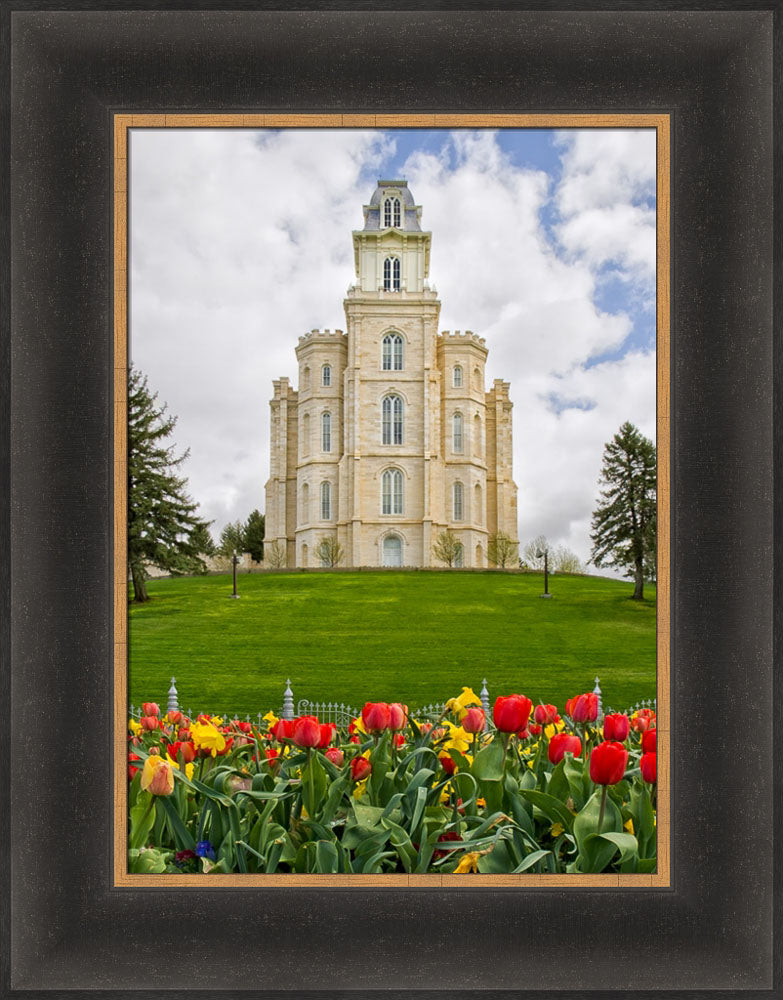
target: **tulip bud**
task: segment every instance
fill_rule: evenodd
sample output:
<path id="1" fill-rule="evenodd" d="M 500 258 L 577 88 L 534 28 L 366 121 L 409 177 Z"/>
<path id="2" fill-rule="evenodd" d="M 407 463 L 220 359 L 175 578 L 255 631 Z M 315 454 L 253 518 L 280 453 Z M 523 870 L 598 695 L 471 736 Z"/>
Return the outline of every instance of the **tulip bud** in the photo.
<path id="1" fill-rule="evenodd" d="M 294 720 L 287 720 L 281 719 L 270 728 L 276 740 L 280 742 L 293 739 Z"/>
<path id="2" fill-rule="evenodd" d="M 647 752 L 642 755 L 640 763 L 641 774 L 644 781 L 650 784 L 655 784 L 657 779 L 657 754 L 654 752 Z"/>
<path id="3" fill-rule="evenodd" d="M 351 775 L 353 780 L 358 782 L 368 777 L 372 771 L 372 766 L 369 760 L 363 757 L 354 757 L 351 761 Z"/>
<path id="4" fill-rule="evenodd" d="M 454 761 L 447 753 L 440 753 L 439 757 L 442 767 L 446 774 L 451 775 L 455 774 L 456 766 Z"/>
<path id="5" fill-rule="evenodd" d="M 570 699 L 566 703 L 565 713 L 570 715 L 573 720 L 580 723 L 596 721 L 598 713 L 598 698 L 596 694 L 592 693 L 585 693 Z"/>
<path id="6" fill-rule="evenodd" d="M 157 730 L 160 725 L 159 719 L 154 715 L 145 715 L 141 717 L 141 724 L 143 729 L 149 731 Z"/>
<path id="7" fill-rule="evenodd" d="M 159 707 L 157 703 L 146 703 L 146 702 L 142 704 L 142 711 L 145 716 L 158 716 L 160 711 Z"/>
<path id="8" fill-rule="evenodd" d="M 393 734 L 393 744 L 396 748 L 400 748 L 405 745 L 405 735 L 401 732 L 397 732 Z"/>
<path id="9" fill-rule="evenodd" d="M 627 715 L 620 713 L 606 715 L 604 719 L 603 732 L 605 740 L 611 741 L 624 742 L 628 737 L 630 726 L 629 719 Z"/>
<path id="10" fill-rule="evenodd" d="M 362 718 L 364 726 L 368 733 L 379 733 L 389 728 L 391 720 L 391 713 L 388 703 L 366 703 L 362 711 Z"/>
<path id="11" fill-rule="evenodd" d="M 344 762 L 344 754 L 343 750 L 337 747 L 330 747 L 325 751 L 324 756 L 337 767 L 342 767 Z"/>
<path id="12" fill-rule="evenodd" d="M 174 789 L 174 775 L 172 765 L 159 755 L 151 754 L 146 760 L 142 771 L 141 784 L 142 790 L 146 790 L 155 795 L 167 796 L 172 794 Z"/>
<path id="13" fill-rule="evenodd" d="M 496 699 L 493 712 L 493 719 L 496 727 L 500 732 L 509 733 L 516 733 L 526 728 L 532 705 L 531 700 L 523 695 L 513 694 L 507 697 L 501 696 Z"/>
<path id="14" fill-rule="evenodd" d="M 182 713 L 179 711 L 168 711 L 166 718 L 169 724 L 178 725 L 182 722 L 183 717 Z"/>
<path id="15" fill-rule="evenodd" d="M 393 703 L 389 705 L 390 720 L 388 728 L 393 731 L 399 731 L 403 729 L 407 723 L 408 711 L 407 706 L 397 703 Z"/>
<path id="16" fill-rule="evenodd" d="M 552 724 L 557 720 L 558 716 L 557 707 L 550 704 L 540 704 L 535 706 L 534 713 L 535 722 L 540 725 L 545 725 Z"/>
<path id="17" fill-rule="evenodd" d="M 320 725 L 313 717 L 302 717 L 295 721 L 293 729 L 293 740 L 296 745 L 301 748 L 310 748 L 318 746 L 320 738 Z"/>
<path id="18" fill-rule="evenodd" d="M 576 757 L 580 756 L 582 751 L 581 741 L 578 736 L 566 732 L 555 734 L 550 740 L 548 748 L 548 755 L 550 763 L 556 765 L 561 761 L 567 752 Z"/>
<path id="19" fill-rule="evenodd" d="M 589 766 L 591 779 L 595 784 L 610 785 L 616 784 L 621 781 L 624 775 L 628 758 L 628 752 L 620 742 L 605 741 L 594 748 L 591 753 Z"/>
<path id="20" fill-rule="evenodd" d="M 657 729 L 653 728 L 643 733 L 642 738 L 641 745 L 643 753 L 657 753 Z"/>
<path id="21" fill-rule="evenodd" d="M 483 732 L 485 727 L 485 714 L 482 708 L 470 707 L 466 712 L 462 720 L 462 726 L 465 731 L 472 734 Z"/>
<path id="22" fill-rule="evenodd" d="M 529 732 L 531 736 L 539 736 L 542 731 L 542 725 L 530 724 L 528 728 Z"/>

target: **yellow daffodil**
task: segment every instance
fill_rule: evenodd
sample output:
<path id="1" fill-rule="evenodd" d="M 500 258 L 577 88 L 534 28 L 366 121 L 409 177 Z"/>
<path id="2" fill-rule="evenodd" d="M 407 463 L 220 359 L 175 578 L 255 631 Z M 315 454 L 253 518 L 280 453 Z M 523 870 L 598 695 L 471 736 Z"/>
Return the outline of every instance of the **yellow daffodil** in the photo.
<path id="1" fill-rule="evenodd" d="M 210 751 L 212 756 L 215 757 L 219 751 L 224 750 L 226 745 L 224 736 L 213 724 L 197 722 L 191 725 L 190 731 L 192 740 L 197 749 L 205 749 Z"/>
<path id="2" fill-rule="evenodd" d="M 468 707 L 473 706 L 482 707 L 481 699 L 479 698 L 470 687 L 463 687 L 462 692 L 458 697 L 449 699 L 445 705 L 445 709 L 456 714 L 461 721 L 464 717 L 467 711 Z"/>
<path id="3" fill-rule="evenodd" d="M 555 838 L 559 837 L 564 831 L 564 826 L 559 822 L 555 822 L 552 826 L 549 831 L 551 836 Z"/>
<path id="4" fill-rule="evenodd" d="M 544 732 L 548 739 L 551 739 L 556 733 L 564 731 L 565 724 L 562 720 L 554 724 L 549 724 L 544 728 Z"/>
<path id="5" fill-rule="evenodd" d="M 352 794 L 354 798 L 359 799 L 363 796 L 365 792 L 368 778 L 358 782 L 357 783 Z"/>
<path id="6" fill-rule="evenodd" d="M 223 724 L 223 718 L 218 716 L 214 716 L 210 718 L 210 722 L 215 726 L 219 726 Z"/>
<path id="7" fill-rule="evenodd" d="M 141 789 L 149 792 L 154 795 L 162 795 L 167 796 L 172 794 L 174 789 L 174 779 L 173 770 L 168 760 L 164 760 L 160 755 L 151 755 L 145 760 L 141 778 Z"/>
<path id="8" fill-rule="evenodd" d="M 447 720 L 444 720 L 443 725 L 447 732 L 447 739 L 443 747 L 445 750 L 454 749 L 464 754 L 471 744 L 473 739 L 472 734 L 467 733 L 463 727 L 455 725 Z"/>
<path id="9" fill-rule="evenodd" d="M 134 737 L 138 735 L 142 728 L 141 724 L 136 720 L 132 716 L 128 723 L 128 730 L 132 733 Z"/>
<path id="10" fill-rule="evenodd" d="M 461 874 L 474 872 L 478 873 L 478 861 L 481 855 L 481 852 L 468 852 L 463 855 L 454 871 L 454 874 Z"/>
<path id="11" fill-rule="evenodd" d="M 358 731 L 360 733 L 364 735 L 368 735 L 367 729 L 365 728 L 363 720 L 360 714 L 360 716 L 354 719 L 353 722 L 354 731 Z"/>
<path id="12" fill-rule="evenodd" d="M 185 764 L 185 772 L 188 780 L 192 780 L 194 772 L 194 763 L 190 762 Z"/>
<path id="13" fill-rule="evenodd" d="M 624 829 L 628 831 L 632 835 L 634 835 L 634 826 L 633 821 L 630 817 L 629 819 L 624 825 Z"/>
<path id="14" fill-rule="evenodd" d="M 266 722 L 269 729 L 279 721 L 279 719 L 274 712 L 270 710 L 261 718 Z"/>

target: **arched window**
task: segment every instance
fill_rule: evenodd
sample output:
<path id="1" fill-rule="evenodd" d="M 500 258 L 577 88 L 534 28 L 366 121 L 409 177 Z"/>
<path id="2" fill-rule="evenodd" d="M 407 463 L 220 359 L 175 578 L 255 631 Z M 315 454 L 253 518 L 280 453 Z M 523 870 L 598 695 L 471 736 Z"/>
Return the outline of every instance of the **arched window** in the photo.
<path id="1" fill-rule="evenodd" d="M 384 206 L 384 228 L 394 227 L 399 228 L 401 224 L 401 207 L 399 198 L 394 197 L 385 199 Z"/>
<path id="2" fill-rule="evenodd" d="M 301 566 L 306 567 L 308 563 L 308 544 L 304 543 L 301 550 Z"/>
<path id="3" fill-rule="evenodd" d="M 383 472 L 382 479 L 382 514 L 403 515 L 403 475 L 399 469 L 388 469 Z"/>
<path id="4" fill-rule="evenodd" d="M 331 365 L 325 364 L 322 368 L 322 385 L 326 387 L 330 387 L 332 383 L 332 376 Z"/>
<path id="5" fill-rule="evenodd" d="M 481 390 L 482 386 L 482 382 L 480 369 L 477 366 L 473 371 L 473 388 L 477 390 Z"/>
<path id="6" fill-rule="evenodd" d="M 459 388 L 463 387 L 463 368 L 459 365 L 455 365 L 453 369 L 453 386 Z"/>
<path id="7" fill-rule="evenodd" d="M 452 421 L 453 441 L 453 451 L 457 453 L 461 453 L 463 449 L 463 418 L 461 413 L 458 412 L 453 415 Z"/>
<path id="8" fill-rule="evenodd" d="M 481 419 L 479 414 L 475 414 L 473 422 L 473 454 L 480 457 L 482 451 L 481 428 Z"/>
<path id="9" fill-rule="evenodd" d="M 383 539 L 382 548 L 382 562 L 384 567 L 397 567 L 402 566 L 402 540 L 397 534 L 392 534 L 387 536 Z"/>
<path id="10" fill-rule="evenodd" d="M 453 488 L 453 521 L 462 521 L 464 514 L 464 495 L 463 484 L 459 481 L 454 483 Z"/>
<path id="11" fill-rule="evenodd" d="M 385 396 L 382 402 L 382 444 L 403 444 L 403 399 L 397 395 Z"/>
<path id="12" fill-rule="evenodd" d="M 303 418 L 302 445 L 302 453 L 304 457 L 310 454 L 310 443 L 311 427 L 310 414 L 306 412 Z"/>
<path id="13" fill-rule="evenodd" d="M 309 503 L 309 485 L 305 482 L 302 487 L 301 498 L 301 524 L 307 524 L 310 518 Z"/>
<path id="14" fill-rule="evenodd" d="M 387 334 L 382 341 L 382 369 L 401 371 L 403 368 L 403 338 L 398 334 Z"/>
<path id="15" fill-rule="evenodd" d="M 384 260 L 384 290 L 389 291 L 399 291 L 401 286 L 401 271 L 399 258 L 393 257 L 389 257 Z"/>
<path id="16" fill-rule="evenodd" d="M 331 452 L 331 415 L 329 411 L 322 413 L 321 428 L 321 438 L 322 436 L 321 449 L 324 452 Z"/>
<path id="17" fill-rule="evenodd" d="M 464 551 L 463 547 L 461 543 L 457 543 L 457 545 L 455 549 L 454 562 L 453 564 L 455 568 L 462 568 L 464 564 Z"/>
<path id="18" fill-rule="evenodd" d="M 475 564 L 477 568 L 483 567 L 483 552 L 481 544 L 477 544 L 475 552 L 476 563 Z"/>
<path id="19" fill-rule="evenodd" d="M 477 483 L 474 488 L 474 504 L 473 519 L 476 524 L 481 524 L 483 520 L 482 511 L 482 490 L 481 485 Z"/>
<path id="20" fill-rule="evenodd" d="M 305 366 L 302 373 L 302 389 L 309 389 L 310 385 L 310 370 L 309 366 Z"/>
<path id="21" fill-rule="evenodd" d="M 321 520 L 331 520 L 331 484 L 325 481 L 321 483 L 320 492 Z"/>

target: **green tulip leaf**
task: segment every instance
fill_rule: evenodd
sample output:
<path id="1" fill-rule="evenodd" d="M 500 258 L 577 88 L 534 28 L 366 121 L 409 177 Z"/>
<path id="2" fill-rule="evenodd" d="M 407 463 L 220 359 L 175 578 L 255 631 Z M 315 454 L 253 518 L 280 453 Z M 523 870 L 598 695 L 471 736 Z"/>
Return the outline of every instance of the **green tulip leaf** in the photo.
<path id="1" fill-rule="evenodd" d="M 310 818 L 314 819 L 319 811 L 326 795 L 327 783 L 327 776 L 318 756 L 313 753 L 302 771 L 301 791 L 304 806 Z"/>
<path id="2" fill-rule="evenodd" d="M 472 773 L 479 782 L 499 782 L 503 776 L 505 755 L 501 741 L 497 738 L 476 753 L 472 767 Z"/>
<path id="3" fill-rule="evenodd" d="M 196 843 L 194 837 L 184 824 L 174 804 L 169 797 L 161 796 L 159 801 L 161 806 L 164 810 L 178 850 L 195 850 Z"/>
<path id="4" fill-rule="evenodd" d="M 575 817 L 563 802 L 547 793 L 532 789 L 521 788 L 519 794 L 528 801 L 539 808 L 552 823 L 560 822 L 566 830 L 570 832 L 574 826 Z"/>
<path id="5" fill-rule="evenodd" d="M 538 850 L 530 853 L 517 867 L 513 869 L 513 873 L 518 874 L 528 870 L 548 855 L 552 855 L 552 852 L 547 850 Z"/>
<path id="6" fill-rule="evenodd" d="M 155 821 L 154 798 L 150 792 L 139 792 L 136 804 L 130 811 L 130 822 L 131 828 L 129 844 L 130 848 L 137 849 L 145 845 L 154 825 Z"/>

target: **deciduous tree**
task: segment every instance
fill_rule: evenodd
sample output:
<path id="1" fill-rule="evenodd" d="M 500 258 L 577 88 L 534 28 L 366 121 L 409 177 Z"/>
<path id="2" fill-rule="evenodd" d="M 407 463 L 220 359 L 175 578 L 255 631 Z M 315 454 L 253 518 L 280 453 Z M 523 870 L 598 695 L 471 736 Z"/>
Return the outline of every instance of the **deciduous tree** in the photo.
<path id="1" fill-rule="evenodd" d="M 489 536 L 487 553 L 490 562 L 499 568 L 505 568 L 507 564 L 514 563 L 518 560 L 518 543 L 514 541 L 505 532 L 496 532 Z"/>

